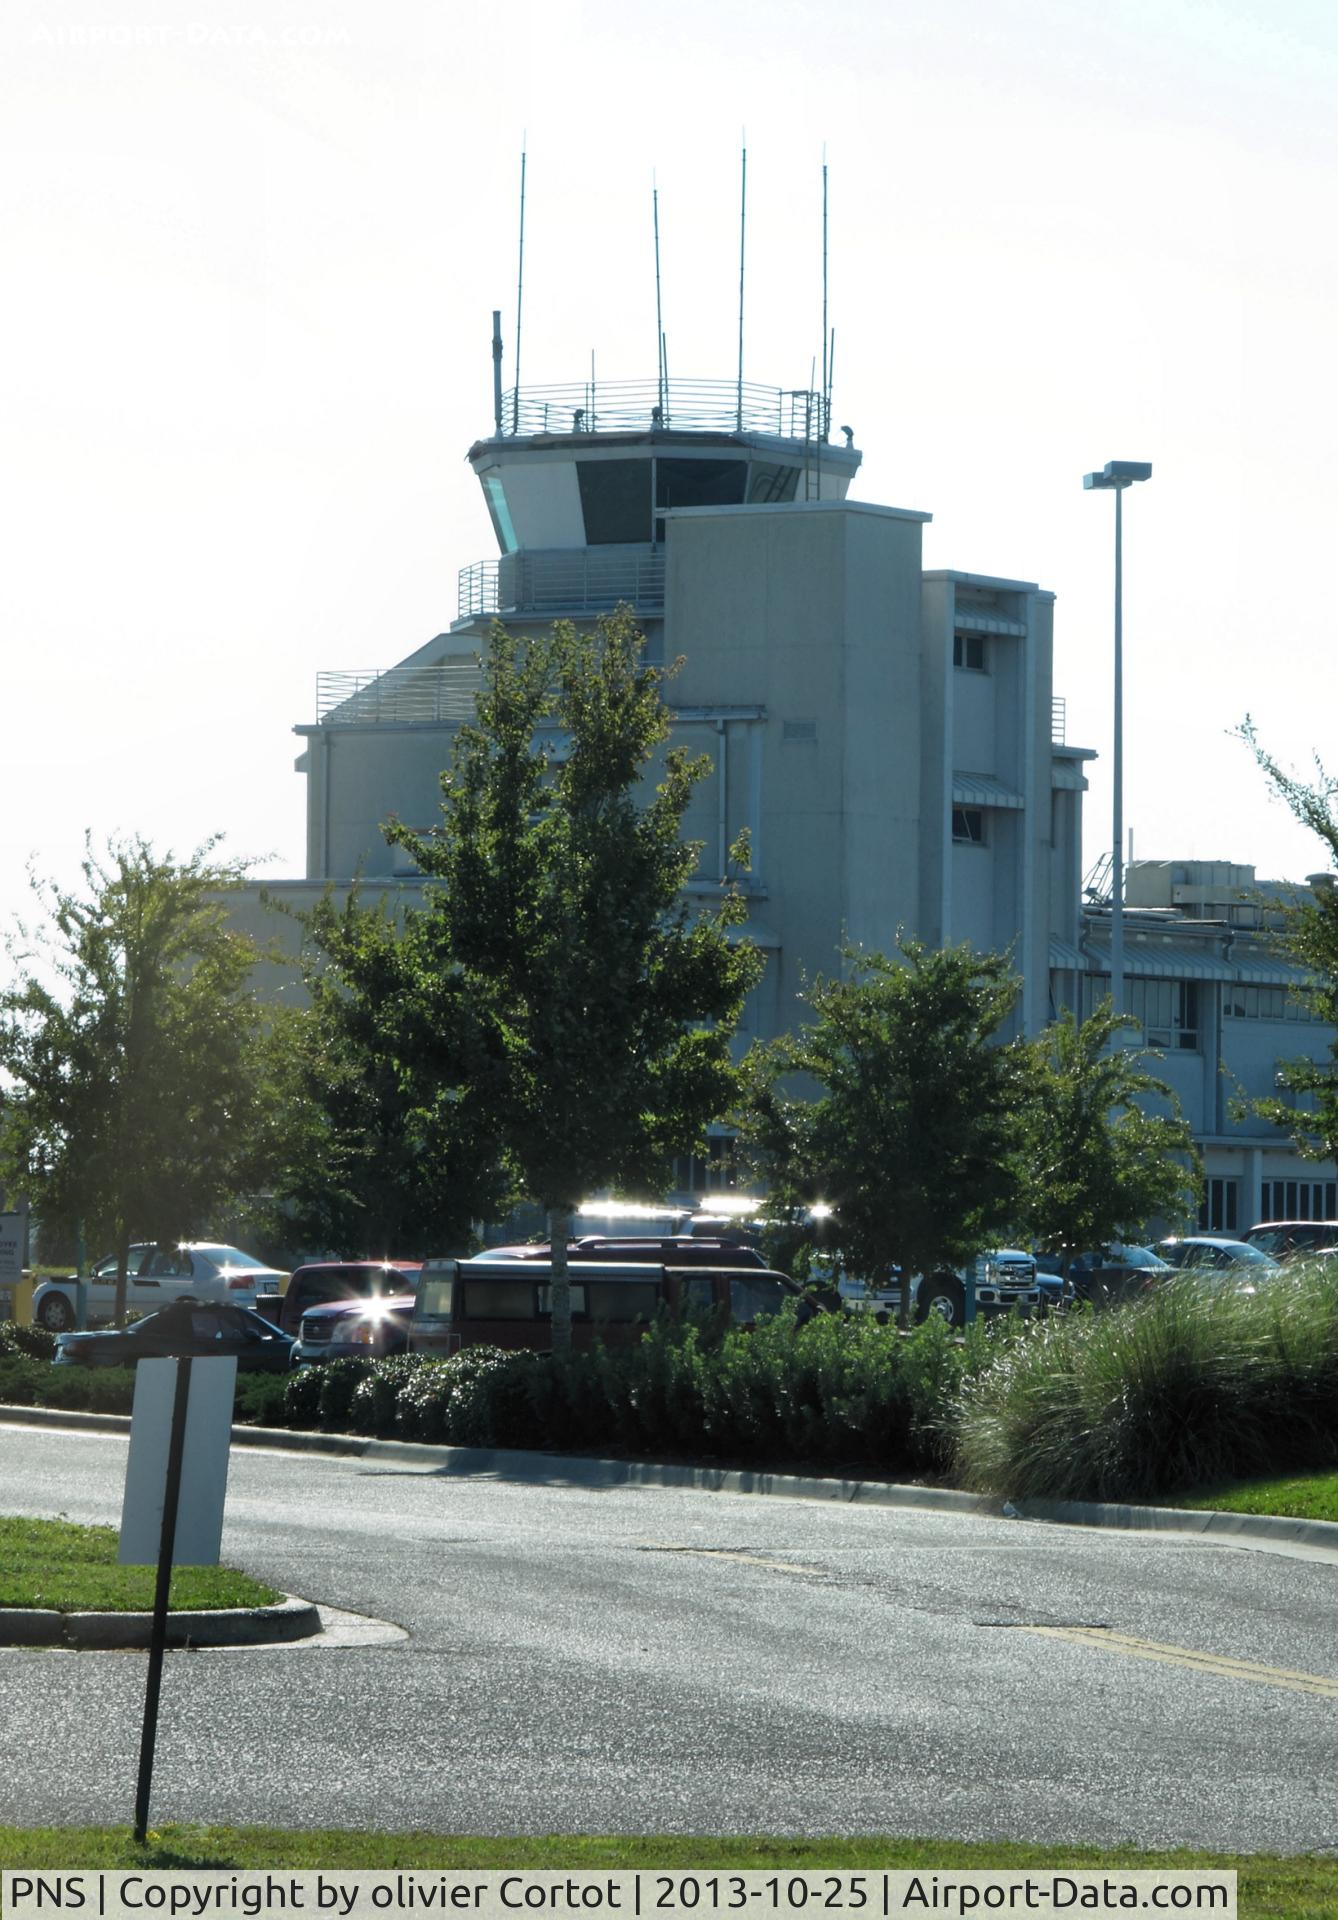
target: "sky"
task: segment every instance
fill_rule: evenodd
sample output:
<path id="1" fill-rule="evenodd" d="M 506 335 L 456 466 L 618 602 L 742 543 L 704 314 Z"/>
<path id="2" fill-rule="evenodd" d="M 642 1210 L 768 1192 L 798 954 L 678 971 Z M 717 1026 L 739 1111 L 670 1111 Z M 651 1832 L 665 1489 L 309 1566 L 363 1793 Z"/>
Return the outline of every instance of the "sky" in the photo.
<path id="1" fill-rule="evenodd" d="M 734 0 L 517 1 L 501 8 L 412 0 L 10 0 L 0 27 L 0 293 L 8 346 L 0 366 L 5 777 L 0 815 L 0 922 L 25 908 L 26 867 L 68 883 L 86 835 L 137 835 L 184 855 L 212 834 L 274 878 L 304 871 L 304 795 L 292 726 L 315 719 L 317 672 L 389 667 L 455 618 L 457 571 L 496 549 L 465 451 L 492 428 L 491 310 L 502 309 L 507 384 L 514 376 L 520 160 L 527 151 L 523 384 L 585 380 L 656 377 L 652 186 L 659 191 L 664 324 L 671 375 L 731 380 L 737 365 L 740 147 L 748 153 L 745 377 L 779 387 L 805 387 L 821 357 L 821 183 L 827 159 L 834 414 L 865 454 L 852 497 L 931 512 L 924 563 L 1033 580 L 1056 593 L 1055 677 L 1070 742 L 1098 749 L 1087 804 L 1087 865 L 1110 844 L 1113 504 L 1080 481 L 1112 457 L 1152 461 L 1153 477 L 1125 499 L 1125 818 L 1136 858 L 1231 860 L 1294 879 L 1325 865 L 1324 850 L 1276 801 L 1235 731 L 1249 714 L 1272 755 L 1305 775 L 1332 746 L 1338 677 L 1328 590 L 1314 572 L 1334 537 L 1338 13 L 1329 0 Z"/>

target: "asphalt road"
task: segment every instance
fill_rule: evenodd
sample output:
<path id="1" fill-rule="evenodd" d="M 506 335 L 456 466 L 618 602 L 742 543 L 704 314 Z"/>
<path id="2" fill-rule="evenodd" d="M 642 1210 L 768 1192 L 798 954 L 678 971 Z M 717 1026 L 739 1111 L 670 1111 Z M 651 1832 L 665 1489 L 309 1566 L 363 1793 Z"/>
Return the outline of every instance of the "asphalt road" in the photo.
<path id="1" fill-rule="evenodd" d="M 224 1558 L 318 1603 L 398 1623 L 409 1637 L 394 1644 L 273 1648 L 167 1656 L 152 1819 L 479 1832 L 885 1833 L 1287 1852 L 1338 1847 L 1338 1566 L 1322 1559 L 1181 1539 L 755 1496 L 443 1478 L 424 1466 L 246 1449 L 232 1455 Z M 60 1824 L 130 1819 L 146 1656 L 0 1650 L 0 1819 Z M 0 1510 L 117 1522 L 126 1450 L 121 1437 L 0 1426 Z"/>

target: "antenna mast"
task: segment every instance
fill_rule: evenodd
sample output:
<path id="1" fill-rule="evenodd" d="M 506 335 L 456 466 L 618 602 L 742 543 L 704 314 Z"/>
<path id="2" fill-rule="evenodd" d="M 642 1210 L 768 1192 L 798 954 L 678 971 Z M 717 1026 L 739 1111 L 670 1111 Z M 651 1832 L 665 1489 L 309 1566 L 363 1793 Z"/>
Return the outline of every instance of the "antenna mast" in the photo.
<path id="1" fill-rule="evenodd" d="M 515 384 L 513 398 L 513 414 L 512 433 L 518 433 L 518 422 L 521 358 L 521 320 L 522 314 L 526 174 L 526 145 L 523 141 L 522 150 L 520 186 L 519 253 L 515 363 Z"/>
<path id="2" fill-rule="evenodd" d="M 825 440 L 829 435 L 830 383 L 830 365 L 828 351 L 828 171 L 824 143 L 822 169 L 822 340 L 823 344 L 821 437 Z"/>
<path id="3" fill-rule="evenodd" d="M 736 404 L 736 430 L 742 432 L 742 398 L 744 355 L 744 283 L 746 216 L 746 178 L 747 164 L 746 129 L 742 151 L 740 239 L 739 312 L 738 345 L 738 374 Z"/>
<path id="4" fill-rule="evenodd" d="M 660 253 L 658 211 L 658 191 L 653 173 L 653 213 L 657 326 L 657 383 L 659 410 L 662 424 L 665 416 L 666 384 L 663 323 L 662 319 Z"/>
<path id="5" fill-rule="evenodd" d="M 816 490 L 818 499 L 822 499 L 822 447 L 827 437 L 827 418 L 828 360 L 827 337 L 828 267 L 828 194 L 826 152 L 824 142 L 822 168 L 822 357 L 821 388 L 818 398 L 818 418 L 816 436 Z M 810 395 L 808 406 L 812 408 L 814 396 Z"/>

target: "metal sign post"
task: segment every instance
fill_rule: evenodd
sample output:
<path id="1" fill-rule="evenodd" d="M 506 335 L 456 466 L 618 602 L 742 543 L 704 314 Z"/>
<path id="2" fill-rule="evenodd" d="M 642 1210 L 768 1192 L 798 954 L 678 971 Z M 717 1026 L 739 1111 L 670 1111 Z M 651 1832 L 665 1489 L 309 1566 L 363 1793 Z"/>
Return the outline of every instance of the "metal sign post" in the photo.
<path id="1" fill-rule="evenodd" d="M 164 1497 L 136 1795 L 134 1840 L 142 1844 L 146 1837 L 156 1735 L 169 1596 L 192 1366 L 190 1357 L 177 1361 Z"/>
<path id="2" fill-rule="evenodd" d="M 121 1564 L 157 1564 L 136 1796 L 134 1838 L 142 1844 L 147 1828 L 173 1564 L 218 1564 L 236 1372 L 235 1357 L 195 1361 L 185 1358 L 145 1359 L 138 1367 L 118 1558 Z"/>

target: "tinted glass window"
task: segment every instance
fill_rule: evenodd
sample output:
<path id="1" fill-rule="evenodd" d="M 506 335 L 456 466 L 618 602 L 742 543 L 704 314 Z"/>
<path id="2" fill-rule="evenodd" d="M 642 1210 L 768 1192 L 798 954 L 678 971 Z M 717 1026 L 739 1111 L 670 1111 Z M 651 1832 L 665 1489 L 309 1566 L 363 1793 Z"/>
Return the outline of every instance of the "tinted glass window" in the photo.
<path id="1" fill-rule="evenodd" d="M 584 1283 L 569 1281 L 570 1309 L 573 1316 L 584 1315 L 586 1311 L 586 1287 Z M 537 1310 L 540 1317 L 550 1317 L 552 1312 L 552 1291 L 551 1284 L 547 1282 L 540 1282 L 537 1288 Z"/>
<path id="2" fill-rule="evenodd" d="M 653 1318 L 659 1304 L 660 1292 L 656 1282 L 635 1283 L 597 1281 L 585 1283 L 586 1307 L 592 1320 L 626 1322 Z"/>
<path id="3" fill-rule="evenodd" d="M 219 1313 L 208 1309 L 196 1308 L 191 1311 L 191 1332 L 194 1338 L 204 1340 L 218 1340 L 237 1344 L 241 1336 L 235 1327 L 227 1323 Z"/>
<path id="4" fill-rule="evenodd" d="M 189 1254 L 174 1248 L 163 1248 L 158 1250 L 141 1270 L 145 1275 L 160 1278 L 189 1278 L 193 1269 Z"/>
<path id="5" fill-rule="evenodd" d="M 754 462 L 751 467 L 747 498 L 751 502 L 767 503 L 789 501 L 795 498 L 799 476 L 799 468 Z"/>
<path id="6" fill-rule="evenodd" d="M 741 1275 L 730 1280 L 730 1300 L 732 1316 L 737 1321 L 744 1322 L 779 1312 L 785 1298 L 785 1290 L 780 1281 L 769 1276 Z"/>
<path id="7" fill-rule="evenodd" d="M 645 460 L 577 461 L 577 473 L 587 542 L 594 545 L 649 542 L 651 535 L 650 462 Z"/>
<path id="8" fill-rule="evenodd" d="M 536 1318 L 535 1289 L 533 1282 L 522 1279 L 511 1281 L 490 1280 L 484 1281 L 465 1279 L 463 1283 L 463 1318 L 470 1320 L 523 1320 Z"/>
<path id="9" fill-rule="evenodd" d="M 742 460 L 672 459 L 659 458 L 656 462 L 656 509 L 736 504 L 743 503 L 748 464 Z"/>
<path id="10" fill-rule="evenodd" d="M 682 1275 L 679 1281 L 679 1296 L 681 1312 L 688 1317 L 697 1317 L 710 1311 L 714 1303 L 714 1279 L 710 1276 Z"/>

